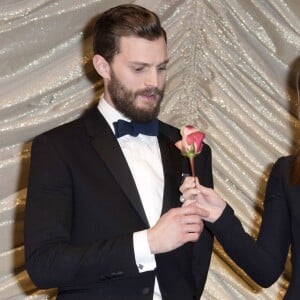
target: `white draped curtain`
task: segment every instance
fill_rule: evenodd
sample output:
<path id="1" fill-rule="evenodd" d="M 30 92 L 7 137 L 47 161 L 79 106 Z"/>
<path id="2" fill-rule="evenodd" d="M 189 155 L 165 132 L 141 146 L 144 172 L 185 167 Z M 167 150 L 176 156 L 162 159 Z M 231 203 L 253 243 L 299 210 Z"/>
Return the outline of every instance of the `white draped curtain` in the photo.
<path id="1" fill-rule="evenodd" d="M 91 27 L 92 18 L 108 8 L 122 3 L 135 3 L 153 10 L 159 15 L 168 34 L 168 43 L 170 58 L 167 89 L 160 115 L 161 119 L 179 127 L 186 124 L 192 124 L 206 133 L 206 142 L 212 147 L 215 188 L 231 205 L 242 222 L 246 231 L 256 238 L 261 220 L 266 182 L 273 162 L 279 157 L 294 152 L 300 145 L 300 126 L 297 116 L 298 107 L 295 86 L 295 71 L 299 68 L 300 38 L 300 2 L 296 0 L 144 0 L 137 1 L 90 0 L 1 0 L 0 7 L 0 299 L 43 299 L 55 297 L 55 290 L 42 291 L 37 289 L 30 280 L 24 266 L 23 222 L 30 157 L 31 139 L 40 133 L 74 119 L 99 98 L 103 84 L 92 68 Z M 288 261 L 285 273 L 277 282 L 268 289 L 262 289 L 231 261 L 216 241 L 206 287 L 201 299 L 281 299 L 289 284 L 290 266 Z"/>

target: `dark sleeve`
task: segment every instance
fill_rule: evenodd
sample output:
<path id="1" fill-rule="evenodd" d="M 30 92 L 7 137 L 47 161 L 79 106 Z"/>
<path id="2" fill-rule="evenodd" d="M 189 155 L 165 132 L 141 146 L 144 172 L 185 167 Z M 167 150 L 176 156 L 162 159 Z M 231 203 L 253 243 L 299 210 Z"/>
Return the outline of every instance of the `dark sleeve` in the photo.
<path id="1" fill-rule="evenodd" d="M 207 226 L 212 230 L 216 237 L 230 257 L 256 282 L 263 287 L 267 287 L 274 283 L 283 272 L 287 256 L 291 238 L 289 219 L 289 213 L 284 193 L 283 184 L 283 171 L 280 159 L 273 167 L 267 186 L 261 227 L 258 237 L 256 241 L 249 235 L 244 230 L 240 221 L 235 215 L 231 207 L 227 205 L 221 217 L 213 224 L 207 222 Z"/>
<path id="2" fill-rule="evenodd" d="M 205 226 L 203 231 L 199 239 L 195 244 L 194 249 L 194 257 L 193 270 L 196 284 L 199 295 L 199 299 L 204 288 L 207 276 L 211 258 L 213 243 L 213 235 L 209 229 Z M 202 185 L 213 188 L 212 162 L 211 148 L 207 145 L 204 145 L 204 147 L 199 158 L 199 161 L 195 160 L 196 166 L 195 164 L 196 173 Z"/>
<path id="3" fill-rule="evenodd" d="M 33 141 L 29 183 L 26 204 L 24 238 L 26 267 L 31 278 L 38 287 L 43 288 L 74 286 L 98 283 L 105 279 L 120 276 L 130 276 L 138 274 L 134 256 L 132 234 L 125 235 L 105 240 L 101 240 L 84 244 L 76 244 L 72 242 L 73 200 L 72 176 L 64 160 L 47 136 L 41 136 Z"/>

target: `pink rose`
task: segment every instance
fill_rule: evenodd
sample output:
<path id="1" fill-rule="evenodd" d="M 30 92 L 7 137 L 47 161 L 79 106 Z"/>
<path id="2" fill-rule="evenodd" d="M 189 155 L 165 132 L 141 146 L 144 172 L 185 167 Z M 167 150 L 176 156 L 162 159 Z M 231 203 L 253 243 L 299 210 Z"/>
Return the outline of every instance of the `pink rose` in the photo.
<path id="1" fill-rule="evenodd" d="M 181 152 L 181 154 L 189 158 L 191 166 L 192 176 L 195 176 L 194 167 L 194 157 L 201 152 L 201 151 L 203 147 L 203 139 L 205 138 L 205 134 L 201 132 L 192 126 L 190 125 L 186 125 L 188 126 L 183 126 L 180 131 L 182 138 L 182 140 L 176 142 L 175 145 Z"/>

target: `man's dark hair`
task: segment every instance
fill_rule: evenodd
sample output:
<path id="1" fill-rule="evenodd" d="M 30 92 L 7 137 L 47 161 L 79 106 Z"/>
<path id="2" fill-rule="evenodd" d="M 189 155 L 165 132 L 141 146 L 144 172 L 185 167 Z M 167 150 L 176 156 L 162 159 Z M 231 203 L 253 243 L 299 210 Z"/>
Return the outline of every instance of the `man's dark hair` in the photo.
<path id="1" fill-rule="evenodd" d="M 132 36 L 144 38 L 151 41 L 163 37 L 167 43 L 166 31 L 162 27 L 158 16 L 153 12 L 147 9 L 137 5 L 131 5 L 127 4 L 114 7 L 101 14 L 94 27 L 94 54 L 98 54 L 105 58 L 106 61 L 110 63 L 114 59 L 115 54 L 119 52 L 120 37 Z"/>

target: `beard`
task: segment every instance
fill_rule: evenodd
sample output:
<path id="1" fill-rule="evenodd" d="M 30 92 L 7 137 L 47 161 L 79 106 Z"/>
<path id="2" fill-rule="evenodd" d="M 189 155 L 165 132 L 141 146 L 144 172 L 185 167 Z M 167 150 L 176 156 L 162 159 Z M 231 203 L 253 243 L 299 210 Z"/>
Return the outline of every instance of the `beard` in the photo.
<path id="1" fill-rule="evenodd" d="M 148 122 L 154 119 L 158 116 L 160 109 L 160 105 L 164 94 L 165 86 L 161 89 L 153 87 L 146 88 L 142 90 L 138 90 L 134 91 L 127 88 L 121 82 L 116 76 L 114 72 L 111 69 L 111 79 L 108 85 L 108 91 L 110 95 L 111 100 L 118 111 L 131 120 L 141 122 Z M 157 100 L 153 101 L 149 101 L 144 107 L 138 107 L 138 96 L 155 96 Z"/>

